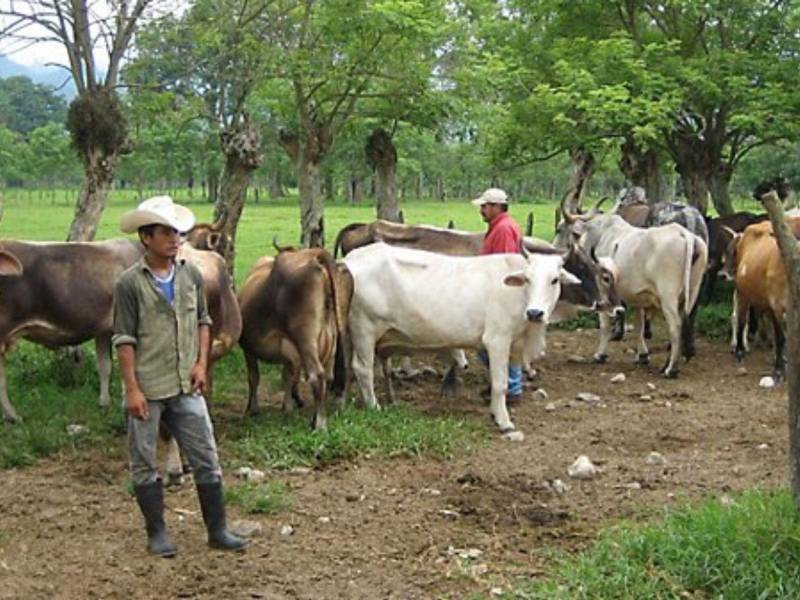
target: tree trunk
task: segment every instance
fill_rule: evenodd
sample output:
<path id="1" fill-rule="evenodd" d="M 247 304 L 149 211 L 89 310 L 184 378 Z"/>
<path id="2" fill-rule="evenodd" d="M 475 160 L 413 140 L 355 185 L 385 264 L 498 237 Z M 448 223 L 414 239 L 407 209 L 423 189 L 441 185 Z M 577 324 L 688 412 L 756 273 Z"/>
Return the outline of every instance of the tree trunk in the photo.
<path id="1" fill-rule="evenodd" d="M 220 135 L 222 149 L 226 160 L 221 182 L 219 198 L 215 204 L 214 221 L 222 224 L 220 231 L 223 235 L 227 234 L 230 238 L 224 257 L 232 275 L 235 259 L 235 240 L 239 221 L 243 210 L 252 173 L 261 163 L 262 158 L 261 147 L 261 135 L 258 127 L 252 123 L 245 117 L 239 122 L 225 128 Z"/>
<path id="2" fill-rule="evenodd" d="M 396 169 L 397 161 L 397 152 L 390 135 L 383 129 L 379 128 L 374 130 L 368 139 L 365 149 L 368 163 L 376 172 L 376 198 L 377 218 L 395 222 L 399 222 L 399 210 L 397 194 Z"/>
<path id="3" fill-rule="evenodd" d="M 333 176 L 330 172 L 326 172 L 324 176 L 323 181 L 324 197 L 325 201 L 333 201 L 335 198 L 335 188 L 334 183 Z"/>
<path id="4" fill-rule="evenodd" d="M 763 202 L 771 220 L 787 273 L 789 297 L 787 316 L 786 344 L 788 396 L 790 463 L 790 473 L 792 492 L 796 508 L 800 509 L 800 253 L 794 236 L 786 223 L 783 209 L 780 199 L 773 191 L 762 198 Z"/>
<path id="5" fill-rule="evenodd" d="M 708 212 L 709 184 L 712 175 L 706 171 L 698 168 L 694 168 L 687 164 L 682 166 L 679 172 L 683 189 L 687 199 L 691 205 L 695 207 L 704 215 Z"/>
<path id="6" fill-rule="evenodd" d="M 320 186 L 320 165 L 302 151 L 298 166 L 298 179 L 300 199 L 301 219 L 301 245 L 305 247 L 324 247 L 324 204 Z"/>
<path id="7" fill-rule="evenodd" d="M 728 164 L 722 164 L 716 171 L 710 182 L 710 191 L 713 203 L 720 216 L 731 215 L 734 211 L 730 194 L 730 184 L 733 172 L 733 170 Z"/>
<path id="8" fill-rule="evenodd" d="M 216 204 L 219 198 L 219 174 L 214 170 L 209 170 L 207 177 L 207 200 L 211 203 Z"/>
<path id="9" fill-rule="evenodd" d="M 66 241 L 92 241 L 95 237 L 100 218 L 105 207 L 107 197 L 113 181 L 114 168 L 118 157 L 114 154 L 108 155 L 98 148 L 90 148 L 83 157 L 84 169 L 84 176 L 81 186 L 72 223 Z"/>
<path id="10" fill-rule="evenodd" d="M 280 168 L 276 167 L 271 171 L 270 184 L 270 198 L 280 198 L 285 197 L 284 188 L 283 190 L 282 178 Z"/>
<path id="11" fill-rule="evenodd" d="M 646 196 L 650 204 L 666 200 L 666 184 L 662 171 L 662 158 L 656 150 L 651 148 L 645 150 L 640 147 L 632 137 L 627 137 L 625 141 L 621 146 L 621 154 L 619 166 L 626 179 L 633 185 L 641 187 L 645 190 Z"/>
<path id="12" fill-rule="evenodd" d="M 592 153 L 581 148 L 576 148 L 570 151 L 570 159 L 572 163 L 572 172 L 568 183 L 568 187 L 564 199 L 564 207 L 571 214 L 577 213 L 590 181 L 593 174 L 595 160 Z"/>

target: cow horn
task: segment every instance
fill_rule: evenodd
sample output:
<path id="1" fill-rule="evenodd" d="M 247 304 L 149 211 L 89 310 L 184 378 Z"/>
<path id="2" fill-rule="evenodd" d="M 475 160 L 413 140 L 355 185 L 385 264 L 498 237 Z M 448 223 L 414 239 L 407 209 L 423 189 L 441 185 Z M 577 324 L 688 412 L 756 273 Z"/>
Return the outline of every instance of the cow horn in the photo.
<path id="1" fill-rule="evenodd" d="M 610 200 L 608 196 L 604 196 L 597 202 L 593 208 L 590 213 L 590 215 L 595 215 L 599 213 L 600 208 L 605 201 Z"/>
<path id="2" fill-rule="evenodd" d="M 534 215 L 533 211 L 530 211 L 527 218 L 526 231 L 526 235 L 530 237 L 534 236 L 533 235 L 534 223 Z"/>
<path id="3" fill-rule="evenodd" d="M 567 225 L 571 225 L 575 223 L 576 217 L 568 213 L 564 205 L 567 198 L 567 193 L 562 198 L 560 205 L 560 209 L 561 215 L 564 221 Z"/>
<path id="4" fill-rule="evenodd" d="M 276 250 L 279 254 L 280 253 L 293 250 L 293 246 L 280 246 L 278 243 L 278 238 L 277 233 L 273 238 L 273 246 Z"/>
<path id="5" fill-rule="evenodd" d="M 729 227 L 725 225 L 720 225 L 720 230 L 723 231 L 731 237 L 731 239 L 735 238 L 737 234 L 734 230 Z"/>

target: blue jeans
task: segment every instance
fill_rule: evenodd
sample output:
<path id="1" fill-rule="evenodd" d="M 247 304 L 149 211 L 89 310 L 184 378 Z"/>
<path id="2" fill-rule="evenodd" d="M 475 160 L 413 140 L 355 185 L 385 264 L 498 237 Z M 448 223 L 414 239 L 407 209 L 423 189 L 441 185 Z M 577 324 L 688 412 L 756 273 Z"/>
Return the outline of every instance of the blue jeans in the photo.
<path id="1" fill-rule="evenodd" d="M 159 425 L 162 420 L 176 439 L 181 450 L 191 465 L 196 483 L 207 484 L 221 481 L 221 473 L 213 429 L 203 395 L 192 393 L 162 400 L 148 401 L 149 409 L 149 418 L 143 421 L 128 416 L 128 442 L 131 477 L 135 486 L 149 484 L 160 478 L 157 465 L 156 455 L 159 433 Z"/>
<path id="2" fill-rule="evenodd" d="M 507 395 L 512 396 L 523 394 L 522 375 L 522 366 L 509 364 L 508 373 Z M 489 361 L 487 352 L 481 349 L 478 353 L 479 360 L 486 366 L 489 367 Z"/>

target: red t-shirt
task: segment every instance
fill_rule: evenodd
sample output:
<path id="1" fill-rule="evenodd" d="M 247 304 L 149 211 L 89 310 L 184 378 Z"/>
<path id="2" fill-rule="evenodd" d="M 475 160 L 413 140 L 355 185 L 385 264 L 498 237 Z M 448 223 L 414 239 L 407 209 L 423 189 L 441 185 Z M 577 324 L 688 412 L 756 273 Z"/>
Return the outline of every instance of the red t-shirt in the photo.
<path id="1" fill-rule="evenodd" d="M 481 253 L 486 254 L 511 253 L 519 253 L 521 245 L 521 230 L 519 226 L 510 216 L 507 212 L 502 212 L 490 222 L 488 231 L 483 241 Z"/>

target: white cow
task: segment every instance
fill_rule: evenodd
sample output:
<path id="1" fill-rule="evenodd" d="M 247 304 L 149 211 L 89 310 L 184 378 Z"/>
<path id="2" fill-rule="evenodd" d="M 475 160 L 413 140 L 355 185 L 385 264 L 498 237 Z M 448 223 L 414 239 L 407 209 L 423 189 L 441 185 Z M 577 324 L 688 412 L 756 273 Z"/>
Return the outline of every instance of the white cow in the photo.
<path id="1" fill-rule="evenodd" d="M 354 278 L 354 294 L 349 317 L 349 325 L 353 347 L 353 371 L 358 381 L 364 403 L 369 407 L 377 407 L 373 381 L 374 353 L 401 351 L 431 351 L 456 348 L 485 348 L 488 353 L 491 373 L 491 414 L 503 434 L 514 431 L 506 406 L 508 363 L 524 364 L 544 353 L 546 324 L 559 297 L 562 282 L 576 283 L 578 279 L 563 269 L 563 258 L 559 255 L 529 255 L 504 254 L 470 257 L 455 257 L 377 243 L 351 251 L 344 260 Z"/>
<path id="2" fill-rule="evenodd" d="M 620 298 L 631 308 L 638 308 L 640 327 L 638 351 L 638 361 L 646 364 L 649 360 L 649 352 L 645 342 L 644 327 L 647 311 L 660 309 L 667 323 L 671 346 L 669 359 L 663 370 L 665 377 L 677 377 L 682 334 L 687 345 L 691 342 L 688 318 L 697 300 L 707 262 L 707 247 L 701 238 L 679 225 L 672 224 L 644 229 L 632 226 L 616 215 L 604 215 L 584 217 L 565 214 L 564 218 L 577 242 L 584 251 L 612 257 L 617 269 L 616 290 Z M 601 338 L 594 360 L 605 363 L 610 337 L 610 325 L 608 316 L 600 312 Z"/>

